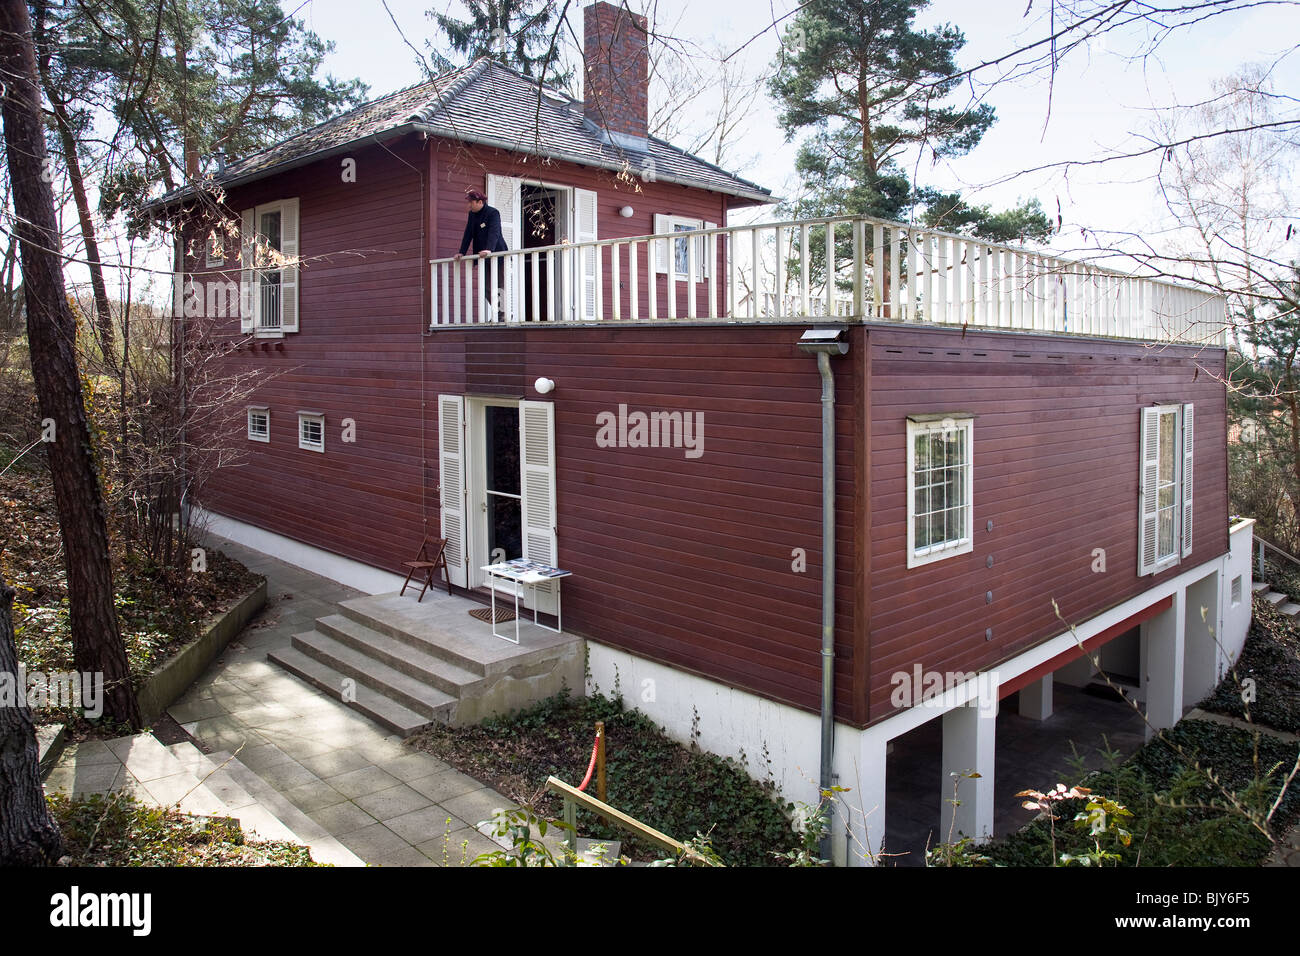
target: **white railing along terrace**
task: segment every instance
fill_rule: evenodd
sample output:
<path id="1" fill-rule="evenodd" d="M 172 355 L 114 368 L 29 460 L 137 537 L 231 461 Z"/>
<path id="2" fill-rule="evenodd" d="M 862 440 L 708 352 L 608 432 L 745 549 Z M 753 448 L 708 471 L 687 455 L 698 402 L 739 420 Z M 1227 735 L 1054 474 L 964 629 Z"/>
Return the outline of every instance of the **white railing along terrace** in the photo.
<path id="1" fill-rule="evenodd" d="M 705 320 L 752 322 L 810 318 L 925 323 L 1222 346 L 1226 341 L 1226 310 L 1223 296 L 1163 280 L 1136 276 L 1031 250 L 865 217 L 838 217 L 704 229 L 542 247 L 431 261 L 433 328 L 504 322 L 552 323 Z"/>

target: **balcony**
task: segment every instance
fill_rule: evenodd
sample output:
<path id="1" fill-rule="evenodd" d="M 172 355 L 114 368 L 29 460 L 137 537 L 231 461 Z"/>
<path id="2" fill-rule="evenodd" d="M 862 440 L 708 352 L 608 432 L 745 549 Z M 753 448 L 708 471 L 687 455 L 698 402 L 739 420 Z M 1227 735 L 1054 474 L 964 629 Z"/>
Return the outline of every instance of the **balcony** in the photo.
<path id="1" fill-rule="evenodd" d="M 1222 346 L 1226 343 L 1226 305 L 1223 296 L 1162 280 L 1140 277 L 1042 253 L 864 217 L 840 217 L 709 229 L 551 246 L 431 262 L 433 329 L 502 323 L 598 323 L 719 321 L 753 323 L 793 320 L 897 322 Z"/>

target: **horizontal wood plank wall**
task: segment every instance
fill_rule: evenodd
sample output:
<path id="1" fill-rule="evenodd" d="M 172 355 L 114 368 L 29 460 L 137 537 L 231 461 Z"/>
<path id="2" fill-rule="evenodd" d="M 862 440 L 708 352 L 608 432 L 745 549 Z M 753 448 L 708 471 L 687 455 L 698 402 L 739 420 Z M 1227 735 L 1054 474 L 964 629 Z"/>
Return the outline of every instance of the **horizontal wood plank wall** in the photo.
<path id="1" fill-rule="evenodd" d="M 726 226 L 727 196 L 664 182 L 641 182 L 634 169 L 625 174 L 556 160 L 546 160 L 493 148 L 430 139 L 438 172 L 435 186 L 437 227 L 431 258 L 444 258 L 457 254 L 468 214 L 464 196 L 467 189 L 485 190 L 487 175 L 513 176 L 527 180 L 594 190 L 597 194 L 599 240 L 653 234 L 655 214 L 681 216 Z M 649 304 L 647 247 L 638 248 L 640 316 L 648 313 Z M 724 243 L 718 242 L 718 309 L 723 310 L 727 300 Z M 612 278 L 609 251 L 603 251 L 603 292 L 607 315 L 612 315 Z M 656 278 L 658 308 L 666 314 L 667 278 L 662 274 Z M 697 291 L 698 315 L 707 315 L 708 285 L 705 281 Z M 630 317 L 631 291 L 626 281 L 620 291 L 623 318 Z M 678 292 L 678 316 L 687 316 L 685 283 Z M 624 218 L 618 212 L 623 206 L 632 206 L 633 216 Z M 626 248 L 621 253 L 624 275 L 630 264 Z"/>
<path id="2" fill-rule="evenodd" d="M 616 647 L 810 710 L 820 706 L 820 379 L 814 359 L 796 350 L 800 327 L 578 328 L 442 331 L 430 338 L 429 393 L 462 391 L 537 397 L 530 385 L 539 376 L 554 379 L 559 564 L 575 574 L 563 584 L 564 627 Z M 854 585 L 863 573 L 854 563 L 854 465 L 852 436 L 862 427 L 854 412 L 853 365 L 837 360 L 837 713 L 850 716 Z M 679 411 L 704 415 L 703 455 L 688 459 L 683 448 L 598 447 L 598 414 L 623 404 L 631 411 Z M 794 571 L 795 548 L 806 552 L 806 570 Z M 429 458 L 436 468 L 436 434 L 428 432 Z"/>
<path id="3" fill-rule="evenodd" d="M 1195 402 L 1194 552 L 1156 581 L 1217 557 L 1228 550 L 1225 354 L 1219 349 L 1157 348 L 1107 342 L 873 327 L 870 331 L 871 448 L 870 717 L 873 722 L 892 715 L 890 675 L 920 664 L 923 671 L 982 671 L 1065 629 L 1052 612 L 1053 597 L 1066 621 L 1076 624 L 1139 593 L 1155 582 L 1137 576 L 1140 407 L 1159 402 Z M 913 413 L 974 412 L 974 551 L 908 570 L 906 564 L 906 417 Z M 1093 572 L 1094 548 L 1105 550 L 1105 572 Z"/>
<path id="4" fill-rule="evenodd" d="M 383 147 L 369 146 L 349 155 L 356 163 L 356 182 L 343 181 L 343 156 L 326 160 L 272 179 L 232 190 L 226 203 L 236 217 L 243 208 L 296 196 L 300 202 L 300 332 L 247 344 L 224 361 L 224 375 L 247 375 L 254 389 L 236 402 L 229 428 L 231 448 L 243 458 L 215 473 L 200 492 L 200 500 L 215 511 L 368 564 L 393 570 L 419 546 L 425 497 L 435 497 L 436 481 L 427 485 L 421 470 L 422 431 L 436 428 L 436 416 L 422 417 L 420 344 L 427 319 L 421 296 L 428 269 L 421 228 L 420 173 L 428 160 L 414 137 Z M 319 411 L 325 414 L 325 453 L 298 448 L 298 410 Z M 246 436 L 247 405 L 267 405 L 271 410 L 269 444 L 249 441 Z M 238 318 L 212 319 L 216 340 L 240 338 Z M 355 423 L 355 442 L 342 442 L 344 418 Z M 229 251 L 230 278 L 238 282 L 238 250 Z M 201 258 L 187 266 L 202 282 L 205 268 Z M 191 334 L 198 334 L 208 322 L 189 320 Z"/>

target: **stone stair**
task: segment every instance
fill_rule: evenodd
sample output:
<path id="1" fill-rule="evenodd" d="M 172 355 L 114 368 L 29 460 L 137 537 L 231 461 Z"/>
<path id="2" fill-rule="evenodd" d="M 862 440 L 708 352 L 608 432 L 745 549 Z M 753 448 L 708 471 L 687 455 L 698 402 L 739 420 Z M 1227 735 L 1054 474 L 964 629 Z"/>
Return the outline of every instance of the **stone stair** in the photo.
<path id="1" fill-rule="evenodd" d="M 1300 603 L 1295 602 L 1285 593 L 1272 590 L 1267 582 L 1257 581 L 1252 584 L 1252 591 L 1256 593 L 1263 592 L 1263 598 L 1275 606 L 1281 613 L 1294 618 L 1300 611 Z"/>
<path id="2" fill-rule="evenodd" d="M 181 812 L 197 816 L 215 816 L 235 818 L 250 838 L 293 842 L 309 847 L 314 860 L 341 866 L 362 866 L 363 862 L 316 823 L 278 794 L 269 785 L 229 753 L 205 755 L 189 741 L 166 747 L 148 732 L 107 741 L 90 741 L 68 747 L 45 781 L 47 791 L 60 791 L 73 795 L 128 791 L 140 802 L 163 807 L 176 806 Z"/>
<path id="3" fill-rule="evenodd" d="M 491 714 L 513 710 L 557 693 L 564 686 L 579 687 L 582 679 L 582 639 L 554 633 L 526 624 L 518 647 L 492 636 L 488 625 L 472 620 L 465 611 L 478 605 L 464 599 L 429 594 L 421 604 L 412 596 L 380 595 L 341 602 L 339 612 L 316 619 L 314 630 L 293 635 L 290 646 L 268 652 L 268 660 L 343 702 L 394 733 L 407 736 L 434 723 L 461 725 L 474 723 Z"/>

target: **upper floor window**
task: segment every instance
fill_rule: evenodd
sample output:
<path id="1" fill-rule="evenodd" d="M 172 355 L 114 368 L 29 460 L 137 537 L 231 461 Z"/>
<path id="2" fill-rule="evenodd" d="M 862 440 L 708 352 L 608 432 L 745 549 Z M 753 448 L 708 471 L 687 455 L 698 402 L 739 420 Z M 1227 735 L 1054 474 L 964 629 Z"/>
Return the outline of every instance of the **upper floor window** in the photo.
<path id="1" fill-rule="evenodd" d="M 1192 550 L 1193 405 L 1161 405 L 1141 409 L 1141 438 L 1139 575 L 1157 573 L 1176 564 Z"/>
<path id="2" fill-rule="evenodd" d="M 264 407 L 249 407 L 248 415 L 247 437 L 251 440 L 262 442 L 269 442 L 269 408 Z"/>
<path id="3" fill-rule="evenodd" d="M 324 452 L 324 415 L 319 412 L 299 412 L 299 447 L 303 449 Z"/>
<path id="4" fill-rule="evenodd" d="M 259 336 L 276 336 L 298 331 L 298 306 L 299 204 L 297 199 L 288 199 L 246 210 L 242 213 L 241 247 L 242 282 L 241 329 Z"/>
<path id="5" fill-rule="evenodd" d="M 221 232 L 214 232 L 207 237 L 205 266 L 210 268 L 221 266 L 225 261 L 224 242 Z"/>
<path id="6" fill-rule="evenodd" d="M 667 240 L 656 243 L 656 272 L 668 273 L 668 261 L 671 254 L 674 276 L 679 279 L 687 279 L 690 271 L 690 259 L 689 238 L 684 236 L 671 241 L 671 250 Z M 655 233 L 689 232 L 715 228 L 715 224 L 703 220 L 685 217 L 655 214 Z M 705 279 L 709 277 L 711 266 L 708 253 L 709 244 L 707 236 L 697 236 L 695 240 L 695 280 Z"/>
<path id="7" fill-rule="evenodd" d="M 908 521 L 908 568 L 971 551 L 973 547 L 973 419 L 968 415 L 925 415 L 909 418 L 907 427 Z"/>

